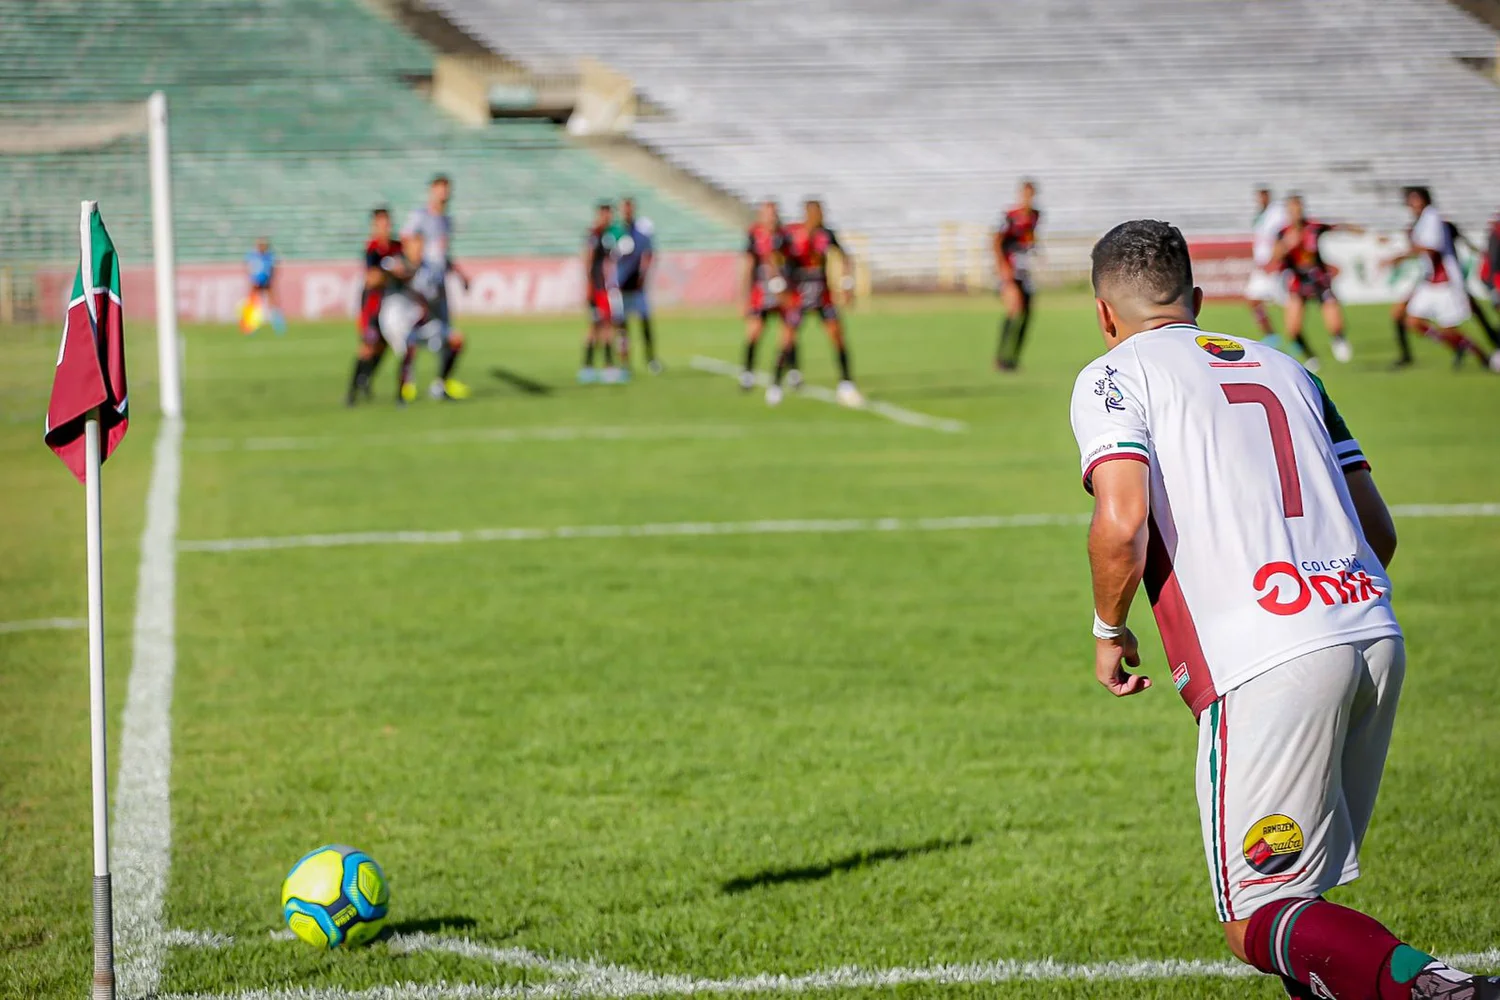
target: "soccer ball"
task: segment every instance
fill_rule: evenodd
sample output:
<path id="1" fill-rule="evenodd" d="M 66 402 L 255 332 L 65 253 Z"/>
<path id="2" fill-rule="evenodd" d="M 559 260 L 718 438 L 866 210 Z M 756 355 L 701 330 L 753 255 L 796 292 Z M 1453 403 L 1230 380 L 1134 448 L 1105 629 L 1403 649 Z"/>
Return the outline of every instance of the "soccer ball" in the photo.
<path id="1" fill-rule="evenodd" d="M 370 856 L 352 847 L 334 844 L 322 847 L 307 854 L 294 865 L 283 882 L 281 896 L 283 915 L 289 929 L 300 939 L 314 945 L 331 949 L 344 945 L 357 945 L 367 942 L 379 932 L 387 916 L 390 895 L 384 872 Z"/>

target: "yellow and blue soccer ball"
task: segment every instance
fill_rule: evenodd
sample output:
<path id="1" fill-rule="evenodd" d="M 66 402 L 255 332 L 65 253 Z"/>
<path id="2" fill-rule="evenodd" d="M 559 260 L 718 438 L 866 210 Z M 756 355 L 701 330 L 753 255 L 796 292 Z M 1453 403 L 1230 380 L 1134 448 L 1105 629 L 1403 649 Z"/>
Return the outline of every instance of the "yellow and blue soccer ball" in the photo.
<path id="1" fill-rule="evenodd" d="M 370 856 L 352 847 L 336 844 L 322 847 L 307 854 L 294 865 L 284 880 L 281 891 L 283 916 L 289 929 L 304 941 L 323 948 L 359 945 L 372 939 L 384 924 L 388 911 L 390 895 L 384 871 Z"/>

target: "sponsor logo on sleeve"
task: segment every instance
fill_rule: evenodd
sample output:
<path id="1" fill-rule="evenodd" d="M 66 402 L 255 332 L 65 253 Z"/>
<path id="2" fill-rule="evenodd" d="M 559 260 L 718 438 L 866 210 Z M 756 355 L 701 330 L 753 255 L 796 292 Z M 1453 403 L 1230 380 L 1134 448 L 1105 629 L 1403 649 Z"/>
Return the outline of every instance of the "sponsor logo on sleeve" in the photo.
<path id="1" fill-rule="evenodd" d="M 1226 337 L 1205 334 L 1197 337 L 1196 342 L 1199 347 L 1211 356 L 1210 367 L 1260 367 L 1260 362 L 1245 360 L 1246 350 L 1242 343 Z"/>
<path id="2" fill-rule="evenodd" d="M 1275 875 L 1285 873 L 1295 865 L 1304 850 L 1304 837 L 1302 829 L 1293 819 L 1284 814 L 1271 814 L 1253 823 L 1247 831 L 1243 841 L 1243 856 L 1250 867 L 1264 875 Z"/>
<path id="3" fill-rule="evenodd" d="M 1094 394 L 1102 398 L 1106 413 L 1124 410 L 1124 395 L 1115 382 L 1113 377 L 1119 372 L 1115 367 L 1106 366 L 1104 377 L 1097 380 L 1095 384 Z"/>
<path id="4" fill-rule="evenodd" d="M 1171 673 L 1176 690 L 1182 691 L 1190 681 L 1189 672 L 1186 661 L 1177 663 L 1172 669 Z"/>
<path id="5" fill-rule="evenodd" d="M 1252 585 L 1258 596 L 1257 603 L 1269 613 L 1280 616 L 1291 616 L 1299 614 L 1308 608 L 1316 597 L 1325 606 L 1361 604 L 1380 600 L 1386 595 L 1356 557 L 1338 557 L 1324 560 L 1303 560 L 1296 564 L 1286 561 L 1275 561 L 1264 564 L 1255 574 Z"/>

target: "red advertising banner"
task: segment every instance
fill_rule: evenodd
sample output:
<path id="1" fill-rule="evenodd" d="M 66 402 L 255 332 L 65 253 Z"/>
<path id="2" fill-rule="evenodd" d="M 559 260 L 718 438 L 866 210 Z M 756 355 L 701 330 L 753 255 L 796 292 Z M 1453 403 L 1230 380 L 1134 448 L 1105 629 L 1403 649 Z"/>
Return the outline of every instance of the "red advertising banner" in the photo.
<path id="1" fill-rule="evenodd" d="M 584 272 L 578 257 L 515 257 L 463 260 L 461 264 L 471 283 L 466 291 L 455 277 L 448 282 L 454 316 L 488 316 L 577 311 L 584 307 Z M 728 305 L 741 295 L 740 254 L 732 252 L 666 252 L 659 256 L 649 285 L 652 307 Z M 277 303 L 288 319 L 355 317 L 363 278 L 362 262 L 286 262 L 278 265 L 275 292 Z M 237 263 L 179 264 L 177 278 L 179 318 L 185 322 L 236 322 L 249 285 L 243 267 Z M 122 272 L 122 295 L 127 319 L 153 320 L 155 313 L 155 285 L 151 266 L 126 266 Z M 73 270 L 40 270 L 36 276 L 38 301 L 46 321 L 62 320 L 73 279 Z"/>
<path id="2" fill-rule="evenodd" d="M 1251 241 L 1241 238 L 1204 238 L 1189 240 L 1195 283 L 1204 290 L 1205 299 L 1241 299 L 1254 267 Z"/>

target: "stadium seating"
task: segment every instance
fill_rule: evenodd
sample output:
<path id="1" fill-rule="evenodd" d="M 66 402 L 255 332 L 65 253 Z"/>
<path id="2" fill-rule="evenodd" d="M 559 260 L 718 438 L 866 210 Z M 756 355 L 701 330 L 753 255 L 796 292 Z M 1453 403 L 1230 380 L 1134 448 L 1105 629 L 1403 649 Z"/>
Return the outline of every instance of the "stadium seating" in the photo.
<path id="1" fill-rule="evenodd" d="M 724 247 L 734 242 L 729 230 L 615 171 L 549 122 L 517 120 L 476 128 L 457 123 L 409 85 L 431 74 L 433 53 L 355 0 L 50 0 L 45 4 L 9 4 L 0 27 L 0 130 L 6 122 L 55 123 L 140 114 L 128 105 L 161 88 L 170 97 L 177 248 L 181 261 L 238 259 L 257 235 L 268 234 L 279 252 L 291 258 L 349 258 L 362 245 L 371 206 L 388 203 L 399 218 L 422 199 L 427 179 L 440 170 L 454 177 L 457 255 L 575 254 L 597 198 L 631 192 L 656 223 L 665 247 Z M 149 205 L 145 137 L 139 133 L 98 143 L 60 141 L 52 151 L 0 154 L 0 262 L 66 261 L 76 254 L 77 199 L 97 198 L 124 257 L 140 261 L 149 257 Z"/>
<path id="2" fill-rule="evenodd" d="M 1050 237 L 1073 234 L 1078 244 L 1124 216 L 1146 214 L 1169 217 L 1193 233 L 1242 233 L 1249 227 L 1251 185 L 1262 181 L 1306 192 L 1313 213 L 1398 228 L 1406 221 L 1397 190 L 1402 182 L 1427 181 L 1456 222 L 1475 225 L 1498 207 L 1500 88 L 1458 61 L 1495 55 L 1496 34 L 1443 0 L 1009 0 L 998 4 L 961 0 L 745 0 L 741 2 L 667 3 L 650 0 L 432 0 L 448 19 L 493 49 L 546 73 L 564 71 L 582 55 L 599 58 L 630 77 L 668 115 L 636 123 L 633 135 L 676 163 L 743 197 L 824 195 L 835 223 L 870 236 L 876 265 L 903 275 L 932 265 L 942 223 L 992 224 L 1022 174 L 1039 178 Z"/>

